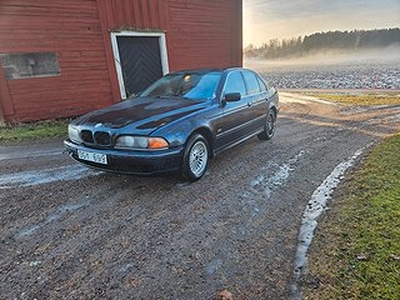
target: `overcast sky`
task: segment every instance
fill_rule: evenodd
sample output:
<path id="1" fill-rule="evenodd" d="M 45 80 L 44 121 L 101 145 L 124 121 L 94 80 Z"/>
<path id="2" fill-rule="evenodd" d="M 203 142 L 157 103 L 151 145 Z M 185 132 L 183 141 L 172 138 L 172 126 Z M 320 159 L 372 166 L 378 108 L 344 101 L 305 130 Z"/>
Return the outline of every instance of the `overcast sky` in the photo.
<path id="1" fill-rule="evenodd" d="M 244 6 L 244 45 L 245 47 L 251 43 L 258 46 L 265 42 L 275 38 L 282 39 L 308 35 L 316 32 L 325 31 L 363 29 L 378 29 L 385 28 L 400 27 L 400 0 L 243 0 Z"/>

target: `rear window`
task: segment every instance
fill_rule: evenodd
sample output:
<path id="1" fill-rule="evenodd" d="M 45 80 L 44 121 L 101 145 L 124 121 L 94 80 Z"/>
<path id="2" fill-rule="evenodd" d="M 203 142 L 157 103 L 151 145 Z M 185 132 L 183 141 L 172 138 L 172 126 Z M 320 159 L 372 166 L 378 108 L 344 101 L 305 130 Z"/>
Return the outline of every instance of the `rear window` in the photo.
<path id="1" fill-rule="evenodd" d="M 261 79 L 262 78 L 257 77 L 258 82 L 261 90 L 263 92 L 267 92 L 267 88 L 265 84 Z"/>
<path id="2" fill-rule="evenodd" d="M 243 73 L 244 77 L 247 87 L 247 91 L 248 95 L 250 95 L 257 94 L 261 92 L 259 84 L 255 74 L 251 72 L 247 71 L 244 71 Z"/>

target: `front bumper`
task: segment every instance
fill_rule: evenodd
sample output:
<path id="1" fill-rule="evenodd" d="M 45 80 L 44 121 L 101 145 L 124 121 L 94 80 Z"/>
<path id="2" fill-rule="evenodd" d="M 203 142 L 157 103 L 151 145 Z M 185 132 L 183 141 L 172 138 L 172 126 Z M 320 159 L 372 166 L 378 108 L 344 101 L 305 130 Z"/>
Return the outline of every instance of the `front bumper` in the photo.
<path id="1" fill-rule="evenodd" d="M 126 150 L 100 149 L 90 148 L 83 145 L 77 145 L 69 140 L 65 140 L 64 143 L 65 148 L 72 158 L 81 163 L 93 168 L 111 172 L 136 175 L 152 175 L 175 172 L 179 170 L 183 152 L 183 147 L 157 151 L 132 151 Z M 88 151 L 93 153 L 102 154 L 107 156 L 107 164 L 105 165 L 84 160 L 78 158 L 78 150 Z"/>

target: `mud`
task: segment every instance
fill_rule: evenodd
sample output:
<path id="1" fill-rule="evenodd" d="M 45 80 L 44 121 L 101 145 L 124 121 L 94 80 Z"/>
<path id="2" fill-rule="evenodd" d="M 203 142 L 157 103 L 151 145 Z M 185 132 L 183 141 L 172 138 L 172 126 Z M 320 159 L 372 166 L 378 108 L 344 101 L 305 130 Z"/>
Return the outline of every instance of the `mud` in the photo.
<path id="1" fill-rule="evenodd" d="M 214 299 L 218 292 L 226 289 L 232 293 L 235 299 L 290 299 L 293 295 L 298 239 L 304 211 L 315 191 L 336 167 L 363 148 L 399 130 L 400 107 L 378 107 L 363 109 L 339 106 L 281 92 L 282 108 L 278 119 L 276 136 L 271 141 L 262 142 L 255 138 L 218 156 L 211 162 L 209 171 L 203 179 L 193 184 L 184 183 L 178 176 L 148 178 L 114 175 L 90 170 L 78 165 L 64 154 L 60 140 L 0 147 L 0 226 L 1 230 L 0 253 L 0 299 Z"/>

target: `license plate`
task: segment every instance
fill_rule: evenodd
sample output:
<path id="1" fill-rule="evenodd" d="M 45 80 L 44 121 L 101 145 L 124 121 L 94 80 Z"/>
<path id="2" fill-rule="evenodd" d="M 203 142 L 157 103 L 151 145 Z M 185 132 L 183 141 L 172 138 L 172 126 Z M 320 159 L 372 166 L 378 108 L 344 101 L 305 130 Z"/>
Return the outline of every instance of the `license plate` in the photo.
<path id="1" fill-rule="evenodd" d="M 93 162 L 101 164 L 107 164 L 107 156 L 104 154 L 95 153 L 87 151 L 79 150 L 78 151 L 78 155 L 79 159 Z"/>

